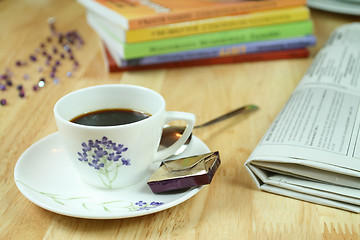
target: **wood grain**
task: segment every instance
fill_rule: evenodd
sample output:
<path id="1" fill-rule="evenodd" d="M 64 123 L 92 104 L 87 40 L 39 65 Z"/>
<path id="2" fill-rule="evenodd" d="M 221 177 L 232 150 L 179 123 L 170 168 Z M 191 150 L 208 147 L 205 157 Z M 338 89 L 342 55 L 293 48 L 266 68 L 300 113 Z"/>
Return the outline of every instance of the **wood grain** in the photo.
<path id="1" fill-rule="evenodd" d="M 86 23 L 84 9 L 74 0 L 57 1 L 53 0 L 0 0 L 0 75 L 10 68 L 13 72 L 14 87 L 0 93 L 0 98 L 8 99 L 8 104 L 0 107 L 0 239 L 7 239 L 276 239 L 359 239 L 360 215 L 344 211 L 259 191 L 243 166 L 246 160 L 285 103 L 312 62 L 314 57 L 334 29 L 343 24 L 360 20 L 359 17 L 331 13 L 315 10 L 311 11 L 318 43 L 311 50 L 311 57 L 307 59 L 273 61 L 173 69 L 166 69 L 108 74 L 105 70 L 98 37 Z M 222 163 L 212 183 L 186 202 L 167 210 L 142 217 L 112 220 L 98 220 L 80 219 L 59 215 L 40 208 L 25 198 L 16 188 L 13 175 L 15 165 L 19 157 L 31 144 L 56 131 L 52 110 L 55 103 L 60 97 L 72 91 L 89 86 L 111 83 L 121 83 L 145 86 L 161 93 L 167 101 L 167 109 L 191 112 L 197 116 L 199 124 L 242 105 L 252 103 L 260 106 L 260 110 L 251 114 L 234 118 L 204 129 L 196 130 L 195 134 L 207 144 L 211 150 L 220 151 Z M 75 53 L 81 67 L 70 77 L 66 77 L 66 62 L 59 73 L 60 83 L 55 85 L 49 80 L 45 87 L 36 92 L 30 90 L 44 72 L 39 72 L 37 63 L 23 68 L 15 67 L 15 60 L 28 58 L 49 35 L 47 21 L 50 16 L 57 19 L 56 26 L 59 31 L 77 30 L 84 37 L 85 45 Z M 20 99 L 16 88 L 17 84 L 24 84 L 27 97 Z M 22 78 L 25 73 L 32 77 L 28 81 Z"/>

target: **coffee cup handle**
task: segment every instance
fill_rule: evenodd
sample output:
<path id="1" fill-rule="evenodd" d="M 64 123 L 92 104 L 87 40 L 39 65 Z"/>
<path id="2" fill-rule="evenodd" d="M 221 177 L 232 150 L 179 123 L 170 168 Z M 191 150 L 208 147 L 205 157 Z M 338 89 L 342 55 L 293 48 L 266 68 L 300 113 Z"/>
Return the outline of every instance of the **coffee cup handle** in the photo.
<path id="1" fill-rule="evenodd" d="M 159 151 L 155 154 L 154 161 L 154 162 L 158 162 L 163 160 L 172 155 L 184 144 L 190 136 L 194 127 L 195 121 L 195 115 L 191 113 L 181 112 L 172 111 L 168 111 L 165 118 L 164 125 L 172 121 L 178 120 L 182 120 L 186 121 L 186 127 L 181 137 L 173 144 L 167 148 Z"/>

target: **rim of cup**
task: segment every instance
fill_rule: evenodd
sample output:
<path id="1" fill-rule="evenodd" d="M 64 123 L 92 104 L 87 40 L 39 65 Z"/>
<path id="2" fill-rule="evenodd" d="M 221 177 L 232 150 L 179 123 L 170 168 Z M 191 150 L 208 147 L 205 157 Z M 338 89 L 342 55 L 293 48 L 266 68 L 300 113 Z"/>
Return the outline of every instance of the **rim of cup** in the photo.
<path id="1" fill-rule="evenodd" d="M 136 85 L 124 84 L 106 84 L 102 85 L 97 85 L 89 87 L 79 89 L 71 92 L 61 97 L 55 104 L 53 110 L 55 117 L 59 120 L 65 124 L 82 128 L 95 129 L 103 129 L 118 128 L 122 128 L 130 126 L 134 126 L 142 123 L 145 121 L 149 121 L 158 115 L 159 115 L 162 110 L 165 110 L 165 104 L 166 106 L 165 100 L 162 95 L 155 91 L 151 89 L 144 87 Z M 80 113 L 74 116 L 70 119 L 67 119 L 59 113 L 59 107 L 65 100 L 67 98 L 77 94 L 97 88 L 120 88 L 118 87 L 125 88 L 135 88 L 139 90 L 150 92 L 158 97 L 161 101 L 160 107 L 156 111 L 155 113 L 149 113 L 150 117 L 134 122 L 120 125 L 108 126 L 92 126 L 79 124 L 71 122 L 70 120 L 82 114 L 86 114 L 87 112 Z M 89 112 L 100 110 L 100 109 L 88 111 Z M 143 111 L 139 109 L 134 109 L 132 110 Z M 115 107 L 108 109 L 117 109 Z M 101 109 L 106 109 L 106 107 L 105 107 Z M 118 109 L 122 109 L 120 106 Z M 128 108 L 122 108 L 125 109 L 130 109 Z"/>

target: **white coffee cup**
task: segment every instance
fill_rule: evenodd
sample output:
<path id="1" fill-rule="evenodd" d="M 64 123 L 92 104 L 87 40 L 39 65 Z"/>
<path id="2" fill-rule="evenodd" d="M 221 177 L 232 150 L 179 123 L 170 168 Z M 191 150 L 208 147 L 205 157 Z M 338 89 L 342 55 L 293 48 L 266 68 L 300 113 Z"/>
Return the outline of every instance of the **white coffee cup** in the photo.
<path id="1" fill-rule="evenodd" d="M 61 98 L 54 106 L 54 114 L 59 133 L 64 143 L 65 147 L 75 168 L 83 180 L 90 185 L 102 188 L 119 188 L 129 186 L 140 181 L 149 174 L 149 168 L 153 162 L 161 161 L 175 153 L 185 142 L 192 132 L 196 118 L 192 113 L 165 111 L 165 99 L 155 91 L 142 87 L 133 85 L 113 84 L 115 85 L 102 85 L 81 89 L 70 93 Z M 151 117 L 132 123 L 113 126 L 88 126 L 70 122 L 73 118 L 86 113 L 102 109 L 131 109 L 149 113 Z M 181 138 L 168 148 L 158 151 L 158 148 L 164 125 L 175 120 L 186 120 L 187 126 Z"/>

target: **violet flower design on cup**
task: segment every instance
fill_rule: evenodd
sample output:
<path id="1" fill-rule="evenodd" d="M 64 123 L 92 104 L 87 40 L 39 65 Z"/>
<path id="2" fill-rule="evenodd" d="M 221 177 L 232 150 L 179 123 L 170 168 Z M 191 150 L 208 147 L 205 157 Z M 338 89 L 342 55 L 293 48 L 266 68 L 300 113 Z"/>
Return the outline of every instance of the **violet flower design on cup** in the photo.
<path id="1" fill-rule="evenodd" d="M 89 139 L 88 143 L 83 142 L 81 145 L 82 147 L 82 152 L 78 152 L 79 158 L 77 159 L 92 168 L 98 173 L 99 177 L 103 183 L 107 188 L 112 188 L 112 182 L 117 178 L 118 172 L 118 168 L 121 166 L 127 166 L 131 165 L 131 161 L 123 156 L 123 153 L 129 149 L 121 144 L 117 144 L 111 140 L 108 140 L 105 136 L 100 140 L 96 139 L 95 141 Z"/>
<path id="2" fill-rule="evenodd" d="M 54 106 L 54 114 L 59 133 L 64 144 L 64 150 L 68 153 L 69 159 L 74 167 L 75 171 L 84 182 L 95 187 L 109 189 L 126 187 L 146 180 L 151 174 L 152 165 L 157 164 L 175 153 L 185 142 L 192 132 L 196 117 L 191 113 L 165 110 L 165 100 L 160 94 L 150 89 L 134 85 L 114 84 L 112 85 L 102 85 L 81 89 L 70 93 L 61 98 Z M 171 146 L 162 150 L 158 150 L 164 126 L 170 122 L 178 120 L 186 121 L 186 128 L 181 138 Z"/>

